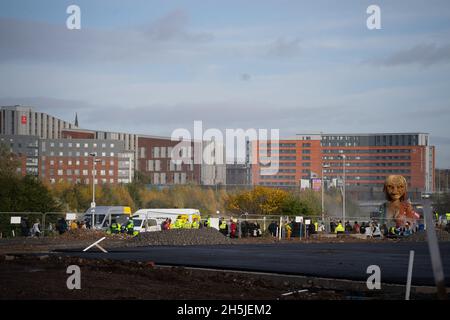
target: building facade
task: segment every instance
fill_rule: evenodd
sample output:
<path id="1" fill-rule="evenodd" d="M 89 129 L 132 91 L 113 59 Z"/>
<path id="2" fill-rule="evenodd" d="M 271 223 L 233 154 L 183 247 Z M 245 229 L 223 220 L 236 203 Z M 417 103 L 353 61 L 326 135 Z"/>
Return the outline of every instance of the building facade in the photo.
<path id="1" fill-rule="evenodd" d="M 34 136 L 43 139 L 58 139 L 62 137 L 62 130 L 76 128 L 74 124 L 68 122 L 57 118 L 42 112 L 35 112 L 31 107 L 19 106 L 5 106 L 0 108 L 0 135 L 19 135 Z"/>
<path id="2" fill-rule="evenodd" d="M 428 192 L 434 190 L 435 147 L 429 145 L 429 135 L 425 133 L 377 133 L 373 134 L 301 134 L 292 139 L 280 140 L 279 145 L 271 151 L 273 156 L 278 154 L 279 171 L 274 175 L 260 175 L 261 165 L 257 164 L 253 166 L 253 184 L 269 186 L 290 187 L 302 186 L 302 181 L 321 179 L 323 174 L 324 181 L 334 182 L 338 181 L 342 183 L 345 169 L 345 183 L 349 186 L 374 187 L 380 188 L 389 174 L 399 174 L 405 176 L 408 182 L 409 188 Z M 259 155 L 260 148 L 256 142 L 255 147 Z"/>

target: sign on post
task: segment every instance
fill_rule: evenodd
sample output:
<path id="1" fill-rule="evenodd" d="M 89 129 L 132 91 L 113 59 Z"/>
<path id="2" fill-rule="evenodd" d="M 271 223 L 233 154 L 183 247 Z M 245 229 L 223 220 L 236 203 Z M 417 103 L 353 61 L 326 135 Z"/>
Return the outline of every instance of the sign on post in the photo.
<path id="1" fill-rule="evenodd" d="M 64 219 L 68 221 L 75 220 L 76 220 L 77 216 L 76 213 L 66 213 L 66 218 Z"/>
<path id="2" fill-rule="evenodd" d="M 219 218 L 210 218 L 210 227 L 219 230 Z"/>
<path id="3" fill-rule="evenodd" d="M 311 224 L 311 220 L 310 219 L 306 219 L 305 221 L 305 225 L 310 225 Z"/>
<path id="4" fill-rule="evenodd" d="M 21 218 L 20 216 L 18 217 L 11 217 L 10 222 L 12 224 L 20 224 L 21 222 Z"/>
<path id="5" fill-rule="evenodd" d="M 296 216 L 295 218 L 295 222 L 298 223 L 303 223 L 303 217 L 301 216 Z"/>

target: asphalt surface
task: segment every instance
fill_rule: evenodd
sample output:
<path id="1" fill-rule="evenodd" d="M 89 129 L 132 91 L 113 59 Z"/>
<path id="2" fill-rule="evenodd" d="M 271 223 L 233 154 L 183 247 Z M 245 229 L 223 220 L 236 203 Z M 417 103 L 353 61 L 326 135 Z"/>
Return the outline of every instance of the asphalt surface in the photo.
<path id="1" fill-rule="evenodd" d="M 306 244 L 298 243 L 276 244 L 226 245 L 204 246 L 158 246 L 110 249 L 108 253 L 102 253 L 93 248 L 88 253 L 80 250 L 68 250 L 56 254 L 75 256 L 85 258 L 101 258 L 138 261 L 152 261 L 157 264 L 164 265 L 172 265 L 266 272 L 332 278 L 366 281 L 369 276 L 366 272 L 369 265 L 379 265 L 381 272 L 381 283 L 406 284 L 409 256 L 410 249 L 415 251 L 412 280 L 412 285 L 434 285 L 434 281 L 427 243 L 404 242 L 406 243 L 322 243 Z M 443 263 L 446 283 L 450 287 L 450 242 L 440 243 L 441 258 Z"/>

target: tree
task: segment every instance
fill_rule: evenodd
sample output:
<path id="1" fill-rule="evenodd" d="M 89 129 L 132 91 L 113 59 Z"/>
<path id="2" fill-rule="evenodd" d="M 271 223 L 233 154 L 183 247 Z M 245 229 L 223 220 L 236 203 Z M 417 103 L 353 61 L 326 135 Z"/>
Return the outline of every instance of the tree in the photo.
<path id="1" fill-rule="evenodd" d="M 4 143 L 0 143 L 0 176 L 12 177 L 17 175 L 17 170 L 20 166 L 20 162 L 17 155 L 11 152 L 8 147 Z"/>

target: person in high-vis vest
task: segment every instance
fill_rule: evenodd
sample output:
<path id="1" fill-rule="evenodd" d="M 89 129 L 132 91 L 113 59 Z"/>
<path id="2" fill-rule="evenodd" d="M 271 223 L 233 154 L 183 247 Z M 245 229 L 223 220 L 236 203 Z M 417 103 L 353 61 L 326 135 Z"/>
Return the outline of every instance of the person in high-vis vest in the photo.
<path id="1" fill-rule="evenodd" d="M 183 228 L 187 229 L 191 229 L 191 222 L 187 219 L 186 219 L 183 224 Z"/>
<path id="2" fill-rule="evenodd" d="M 317 221 L 315 223 L 314 221 L 315 232 L 318 232 L 318 229 L 319 225 Z"/>
<path id="3" fill-rule="evenodd" d="M 134 235 L 134 223 L 132 218 L 129 218 L 129 219 L 126 225 L 126 233 L 130 235 Z"/>
<path id="4" fill-rule="evenodd" d="M 228 232 L 228 226 L 226 220 L 223 218 L 221 218 L 219 226 L 219 231 L 225 236 L 227 236 Z"/>
<path id="5" fill-rule="evenodd" d="M 289 241 L 291 237 L 292 229 L 291 224 L 287 222 L 285 225 L 286 235 L 286 237 Z"/>
<path id="6" fill-rule="evenodd" d="M 339 234 L 340 233 L 344 233 L 345 231 L 345 230 L 340 220 L 336 228 L 335 229 L 335 233 Z"/>
<path id="7" fill-rule="evenodd" d="M 446 219 L 447 223 L 450 223 L 450 213 L 446 213 Z"/>
<path id="8" fill-rule="evenodd" d="M 121 224 L 115 221 L 111 224 L 110 231 L 112 234 L 116 234 L 120 233 L 121 229 Z"/>
<path id="9" fill-rule="evenodd" d="M 192 229 L 198 229 L 200 225 L 197 218 L 194 218 L 191 226 Z"/>
<path id="10" fill-rule="evenodd" d="M 184 224 L 184 220 L 179 217 L 178 217 L 175 222 L 173 226 L 173 229 L 178 229 L 183 228 Z"/>

